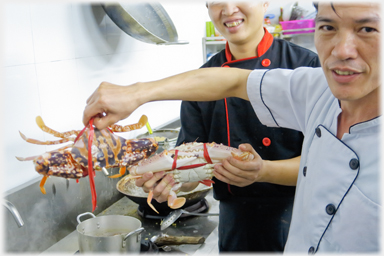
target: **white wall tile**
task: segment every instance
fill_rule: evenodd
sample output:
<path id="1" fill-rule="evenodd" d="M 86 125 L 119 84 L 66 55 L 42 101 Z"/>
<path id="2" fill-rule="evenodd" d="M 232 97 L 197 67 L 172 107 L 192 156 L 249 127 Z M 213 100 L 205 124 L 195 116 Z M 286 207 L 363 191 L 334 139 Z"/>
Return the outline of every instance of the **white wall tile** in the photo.
<path id="1" fill-rule="evenodd" d="M 106 25 L 105 17 L 106 15 L 100 4 L 92 3 L 84 3 L 82 4 L 77 4 L 73 5 L 73 21 L 74 25 L 73 29 L 75 40 L 75 54 L 76 58 L 81 58 L 86 57 L 103 55 L 115 53 L 113 45 L 109 45 L 107 40 Z"/>
<path id="2" fill-rule="evenodd" d="M 72 4 L 64 3 L 38 3 L 31 4 L 31 17 L 36 63 L 40 63 L 44 62 L 71 59 L 75 57 L 75 46 L 76 40 L 74 30 L 75 24 L 73 18 Z"/>
<path id="3" fill-rule="evenodd" d="M 19 132 L 20 131 L 29 138 L 34 138 L 40 140 L 44 139 L 42 132 L 35 123 L 36 116 L 41 114 L 39 102 L 39 93 L 37 83 L 37 79 L 34 65 L 20 65 L 3 69 L 4 77 L 2 89 L 3 97 L 2 108 L 3 114 L 2 130 L 4 146 L 4 156 L 5 161 L 2 162 L 3 166 L 4 184 L 3 189 L 7 190 L 38 176 L 34 169 L 33 163 L 29 161 L 27 162 L 21 162 L 16 159 L 16 156 L 23 157 L 27 157 L 37 155 L 46 151 L 45 147 L 27 143 L 20 137 Z"/>
<path id="4" fill-rule="evenodd" d="M 61 132 L 74 129 L 83 129 L 82 116 L 86 100 L 102 81 L 106 81 L 122 85 L 129 85 L 139 81 L 152 81 L 197 68 L 202 65 L 202 50 L 201 39 L 205 34 L 206 9 L 204 1 L 184 3 L 165 1 L 164 7 L 173 20 L 180 39 L 189 41 L 189 45 L 176 45 L 164 46 L 145 43 L 131 37 L 120 30 L 105 14 L 98 4 L 88 2 L 76 3 L 36 2 L 13 5 L 7 9 L 5 34 L 9 40 L 5 45 L 4 68 L 4 83 L 2 87 L 3 107 L 2 116 L 7 125 L 3 125 L 3 146 L 4 170 L 6 170 L 4 192 L 37 177 L 32 162 L 18 162 L 14 156 L 24 157 L 40 154 L 59 146 L 43 146 L 29 144 L 21 139 L 18 133 L 19 129 L 28 137 L 40 140 L 56 140 L 53 136 L 43 133 L 35 123 L 36 116 L 41 115 L 47 126 Z M 153 129 L 179 117 L 180 101 L 149 102 L 140 107 L 128 118 L 118 123 L 122 125 L 136 123 L 143 114 L 147 115 Z M 147 131 L 145 127 L 139 130 L 120 135 L 127 138 L 132 138 Z M 189 10 L 181 13 L 180 10 Z"/>
<path id="5" fill-rule="evenodd" d="M 3 28 L 4 28 L 2 37 L 4 41 L 3 56 L 3 66 L 9 66 L 30 64 L 34 63 L 34 57 L 33 44 L 31 22 L 30 7 L 27 3 L 26 5 L 20 4 L 13 4 L 8 2 L 8 3 L 4 5 L 3 15 L 4 13 L 3 24 Z"/>
<path id="6" fill-rule="evenodd" d="M 60 129 L 60 131 L 72 130 L 75 129 L 80 130 L 83 128 L 82 119 L 82 110 L 81 106 L 86 104 L 85 103 L 87 96 L 81 93 L 78 93 L 79 89 L 77 74 L 76 61 L 74 60 L 62 60 L 64 61 L 51 62 L 36 64 L 36 70 L 38 81 L 41 110 L 43 119 L 50 123 L 55 125 L 54 129 Z"/>

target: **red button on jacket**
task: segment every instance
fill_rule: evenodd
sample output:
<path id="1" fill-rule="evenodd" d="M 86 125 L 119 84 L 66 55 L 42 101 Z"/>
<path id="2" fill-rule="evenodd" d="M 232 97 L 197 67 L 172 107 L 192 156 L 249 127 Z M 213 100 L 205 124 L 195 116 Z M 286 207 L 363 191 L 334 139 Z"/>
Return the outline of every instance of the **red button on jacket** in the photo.
<path id="1" fill-rule="evenodd" d="M 263 145 L 267 147 L 270 146 L 271 142 L 271 140 L 269 138 L 265 137 L 262 141 Z"/>
<path id="2" fill-rule="evenodd" d="M 263 65 L 261 66 L 268 67 L 271 63 L 272 62 L 268 59 L 264 59 L 261 64 Z"/>

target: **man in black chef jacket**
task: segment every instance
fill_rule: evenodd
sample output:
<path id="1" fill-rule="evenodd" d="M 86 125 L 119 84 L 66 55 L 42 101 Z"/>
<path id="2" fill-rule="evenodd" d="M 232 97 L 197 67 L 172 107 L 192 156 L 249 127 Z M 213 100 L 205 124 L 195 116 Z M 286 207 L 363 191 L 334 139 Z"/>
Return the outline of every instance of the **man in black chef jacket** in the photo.
<path id="1" fill-rule="evenodd" d="M 228 178 L 229 184 L 214 178 L 214 198 L 220 201 L 219 234 L 219 252 L 260 252 L 283 251 L 288 234 L 301 151 L 303 136 L 300 132 L 283 128 L 270 128 L 261 124 L 249 102 L 238 98 L 227 98 L 223 100 L 208 102 L 195 102 L 183 101 L 181 107 L 181 128 L 177 145 L 187 142 L 213 142 L 220 143 L 236 148 L 243 143 L 250 143 L 264 161 L 263 168 L 280 168 L 290 181 L 291 186 L 286 186 L 262 182 L 256 172 L 251 179 L 239 179 L 235 181 Z M 320 67 L 320 63 L 316 54 L 309 50 L 281 39 L 276 39 L 263 27 L 264 15 L 268 7 L 268 2 L 256 1 L 252 2 L 207 2 L 210 17 L 215 27 L 227 41 L 226 48 L 211 58 L 202 68 L 213 67 L 233 67 L 245 69 L 264 69 L 285 68 L 294 69 L 301 66 Z M 166 201 L 170 189 L 174 182 L 171 176 L 167 175 L 154 189 L 154 198 L 160 202 Z M 161 178 L 163 174 L 155 174 L 149 173 L 135 183 L 147 191 Z M 189 191 L 196 187 L 198 183 L 183 184 L 182 191 Z M 225 180 L 226 176 L 220 179 Z"/>

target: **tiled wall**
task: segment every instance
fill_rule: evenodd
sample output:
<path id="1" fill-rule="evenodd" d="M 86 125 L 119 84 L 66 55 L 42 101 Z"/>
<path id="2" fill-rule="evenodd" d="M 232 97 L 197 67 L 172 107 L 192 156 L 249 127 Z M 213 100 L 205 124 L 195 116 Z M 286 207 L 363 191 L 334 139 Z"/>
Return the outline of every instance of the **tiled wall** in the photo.
<path id="1" fill-rule="evenodd" d="M 202 48 L 201 39 L 205 34 L 205 21 L 209 20 L 204 1 L 165 1 L 161 3 L 173 21 L 178 32 L 179 39 L 189 41 L 188 45 L 178 45 L 164 46 L 145 43 L 137 40 L 122 32 L 109 18 L 99 4 L 87 2 L 32 2 L 7 1 L 3 6 L 1 37 L 3 49 L 1 100 L 1 129 L 1 161 L 3 191 L 7 192 L 29 181 L 41 178 L 34 170 L 32 162 L 19 162 L 14 156 L 27 157 L 37 155 L 58 147 L 33 145 L 21 140 L 18 130 L 22 132 L 28 137 L 40 140 L 55 140 L 52 136 L 42 132 L 35 123 L 36 116 L 41 115 L 47 125 L 58 131 L 79 130 L 83 128 L 82 115 L 86 100 L 103 80 L 122 85 L 127 85 L 139 81 L 150 81 L 194 69 L 202 65 Z M 153 129 L 179 117 L 180 101 L 168 101 L 143 105 L 121 124 L 136 123 L 142 114 L 146 114 Z M 147 131 L 144 128 L 125 135 L 129 139 Z"/>

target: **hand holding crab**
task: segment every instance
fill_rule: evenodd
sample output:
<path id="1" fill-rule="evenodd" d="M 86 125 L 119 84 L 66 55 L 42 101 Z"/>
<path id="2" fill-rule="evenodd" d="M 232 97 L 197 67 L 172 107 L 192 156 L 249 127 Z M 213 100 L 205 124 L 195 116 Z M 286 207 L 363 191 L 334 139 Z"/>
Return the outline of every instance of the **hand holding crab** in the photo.
<path id="1" fill-rule="evenodd" d="M 209 186 L 213 183 L 212 178 L 214 165 L 230 156 L 234 157 L 240 161 L 249 161 L 253 159 L 253 155 L 248 152 L 243 152 L 237 149 L 226 146 L 213 143 L 198 143 L 194 142 L 181 145 L 169 151 L 164 151 L 160 154 L 139 162 L 137 166 L 130 167 L 130 175 L 124 178 L 130 179 L 137 178 L 136 186 L 144 186 L 144 190 L 149 190 L 149 193 L 147 202 L 152 209 L 157 212 L 151 203 L 151 201 L 154 196 L 158 202 L 163 201 L 167 198 L 169 208 L 176 209 L 182 207 L 186 201 L 184 197 L 177 198 L 176 191 L 179 190 L 183 183 L 199 182 Z"/>
<path id="2" fill-rule="evenodd" d="M 249 152 L 255 157 L 249 161 L 240 161 L 233 157 L 229 157 L 226 159 L 224 159 L 220 165 L 215 165 L 215 168 L 213 172 L 214 176 L 219 180 L 226 183 L 240 187 L 244 187 L 249 185 L 255 182 L 263 182 L 263 178 L 265 174 L 264 161 L 254 149 L 250 144 L 239 144 L 239 149 L 244 152 Z"/>

